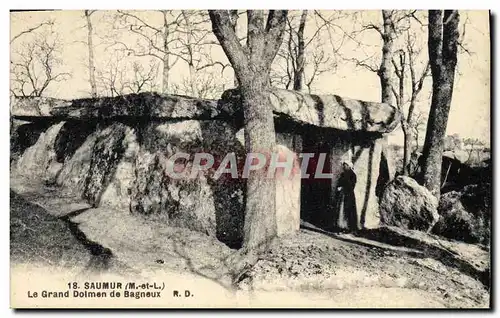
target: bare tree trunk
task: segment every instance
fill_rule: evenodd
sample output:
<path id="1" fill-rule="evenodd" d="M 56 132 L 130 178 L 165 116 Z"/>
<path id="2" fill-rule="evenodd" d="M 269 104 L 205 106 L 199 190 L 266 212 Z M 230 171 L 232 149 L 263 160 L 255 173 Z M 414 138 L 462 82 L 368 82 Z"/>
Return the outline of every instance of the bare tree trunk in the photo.
<path id="1" fill-rule="evenodd" d="M 164 53 L 163 57 L 162 82 L 162 90 L 161 88 L 162 93 L 168 93 L 169 91 L 169 80 L 170 64 L 169 66 L 170 61 L 169 60 L 170 54 L 168 45 L 169 29 L 167 18 L 167 13 L 166 11 L 162 11 L 164 20 L 163 39 L 163 49 Z"/>
<path id="2" fill-rule="evenodd" d="M 383 31 L 382 36 L 383 40 L 382 55 L 381 63 L 378 71 L 378 75 L 380 80 L 381 88 L 381 102 L 393 105 L 391 76 L 392 72 L 393 49 L 394 43 L 394 32 L 395 34 L 394 25 L 392 19 L 392 11 L 388 10 L 382 10 L 383 22 Z"/>
<path id="3" fill-rule="evenodd" d="M 232 26 L 229 12 L 225 10 L 209 11 L 213 30 L 234 69 L 240 85 L 241 99 L 244 114 L 245 126 L 245 143 L 247 153 L 261 153 L 267 156 L 275 150 L 275 132 L 270 95 L 270 69 L 282 40 L 287 12 L 270 10 L 265 24 L 263 11 L 247 10 L 248 27 L 247 50 L 243 48 L 239 42 Z M 266 249 L 277 233 L 275 201 L 276 187 L 274 178 L 266 178 L 265 170 L 251 171 L 247 181 L 247 191 L 245 213 L 244 238 L 243 246 L 244 250 L 258 251 Z M 257 259 L 253 257 L 248 263 L 254 263 Z"/>
<path id="4" fill-rule="evenodd" d="M 266 155 L 267 160 L 270 160 L 270 155 L 275 149 L 275 131 L 274 122 L 270 99 L 269 80 L 269 76 L 260 76 L 254 74 L 249 79 L 240 79 L 241 89 L 242 103 L 246 125 L 245 126 L 245 143 L 247 153 L 258 153 Z M 255 174 L 251 173 L 247 180 L 247 187 L 244 232 L 244 241 L 243 246 L 247 248 L 256 248 L 263 244 L 267 244 L 277 235 L 277 229 L 275 209 L 275 180 L 270 178 L 266 178 L 266 170 L 258 170 Z"/>
<path id="5" fill-rule="evenodd" d="M 170 70 L 169 63 L 169 54 L 167 53 L 165 53 L 163 59 L 162 79 L 162 93 L 168 93 L 169 91 L 169 74 Z"/>
<path id="6" fill-rule="evenodd" d="M 194 60 L 192 42 L 192 32 L 190 24 L 190 19 L 189 14 L 186 10 L 182 10 L 182 12 L 186 26 L 187 31 L 186 33 L 187 41 L 186 45 L 188 56 L 189 79 L 189 87 L 191 96 L 197 96 L 196 88 L 194 80 L 195 75 L 196 71 L 194 65 Z"/>
<path id="7" fill-rule="evenodd" d="M 93 29 L 90 16 L 93 13 L 88 10 L 86 10 L 84 11 L 87 23 L 88 37 L 88 42 L 87 42 L 89 54 L 89 66 L 88 64 L 89 72 L 89 78 L 91 89 L 91 96 L 95 98 L 96 96 L 97 98 L 97 89 L 95 77 L 95 69 L 94 58 L 93 41 L 92 35 Z"/>
<path id="8" fill-rule="evenodd" d="M 239 17 L 238 10 L 230 10 L 231 26 L 233 30 L 235 33 L 236 35 L 237 27 L 237 22 Z M 238 87 L 239 85 L 239 83 L 236 75 L 234 72 L 234 76 L 233 81 L 234 87 Z"/>
<path id="9" fill-rule="evenodd" d="M 305 27 L 307 16 L 307 10 L 303 10 L 302 13 L 299 26 L 297 33 L 297 38 L 298 42 L 297 49 L 296 63 L 297 67 L 294 73 L 293 86 L 293 90 L 300 91 L 303 89 L 304 70 L 305 62 L 305 46 L 304 35 Z M 292 34 L 289 35 L 292 36 Z"/>
<path id="10" fill-rule="evenodd" d="M 393 53 L 393 41 L 394 43 L 393 35 L 392 12 L 386 10 L 382 10 L 383 24 L 383 31 L 381 34 L 383 40 L 382 53 L 382 57 L 380 66 L 378 70 L 377 69 L 377 74 L 379 77 L 381 88 L 381 102 L 393 105 L 393 99 L 391 78 Z M 385 180 L 387 181 L 383 181 L 384 186 L 390 180 Z M 383 138 L 386 140 L 386 146 L 387 144 L 387 136 Z M 390 176 L 391 179 L 394 176 Z"/>
<path id="11" fill-rule="evenodd" d="M 433 82 L 433 90 L 431 106 L 429 116 L 423 153 L 422 182 L 424 186 L 432 192 L 435 196 L 439 197 L 440 193 L 440 188 L 442 157 L 445 133 L 446 131 L 453 90 L 455 71 L 457 60 L 457 49 L 459 34 L 458 30 L 459 18 L 459 14 L 457 10 L 445 10 L 444 15 L 442 10 L 429 10 L 429 24 L 428 43 L 429 57 Z"/>
<path id="12" fill-rule="evenodd" d="M 408 176 L 410 173 L 409 169 L 410 163 L 410 157 L 412 142 L 410 129 L 406 128 L 407 129 L 403 129 L 404 142 L 403 155 L 403 175 Z"/>
<path id="13" fill-rule="evenodd" d="M 398 108 L 402 115 L 400 120 L 403 133 L 404 137 L 403 156 L 403 168 L 402 172 L 405 176 L 409 175 L 409 150 L 411 146 L 411 141 L 408 137 L 410 129 L 409 128 L 409 122 L 410 114 L 408 114 L 408 118 L 405 118 L 404 111 L 404 102 L 405 66 L 405 53 L 402 49 L 399 52 L 399 68 L 396 63 L 393 59 L 393 64 L 395 71 L 399 84 L 399 92 L 394 91 L 394 95 L 396 96 L 396 103 Z"/>

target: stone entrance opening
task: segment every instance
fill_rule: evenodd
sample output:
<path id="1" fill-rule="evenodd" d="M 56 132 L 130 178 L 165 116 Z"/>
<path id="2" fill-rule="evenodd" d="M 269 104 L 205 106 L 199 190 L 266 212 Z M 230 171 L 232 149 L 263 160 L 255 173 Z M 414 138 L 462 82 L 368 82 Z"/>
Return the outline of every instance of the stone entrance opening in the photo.
<path id="1" fill-rule="evenodd" d="M 321 165 L 320 155 L 325 156 L 322 172 L 326 174 L 332 172 L 331 157 L 331 144 L 324 137 L 316 135 L 306 134 L 303 137 L 303 153 L 312 153 L 315 155 L 309 161 L 307 168 L 308 178 L 301 179 L 301 208 L 300 215 L 302 220 L 325 230 L 330 230 L 334 226 L 332 211 L 332 178 L 319 178 L 315 175 L 318 164 Z"/>

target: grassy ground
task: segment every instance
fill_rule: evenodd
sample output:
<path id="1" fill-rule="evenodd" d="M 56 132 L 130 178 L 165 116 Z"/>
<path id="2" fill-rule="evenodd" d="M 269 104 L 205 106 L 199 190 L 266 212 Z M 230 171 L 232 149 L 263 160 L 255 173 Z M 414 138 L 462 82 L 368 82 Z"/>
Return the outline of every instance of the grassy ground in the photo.
<path id="1" fill-rule="evenodd" d="M 10 196 L 10 247 L 11 261 L 13 264 L 28 263 L 36 263 L 43 266 L 46 265 L 58 267 L 77 268 L 83 269 L 91 258 L 91 254 L 79 240 L 75 238 L 67 223 L 47 213 L 44 209 L 37 205 L 27 201 L 15 193 L 11 191 Z"/>

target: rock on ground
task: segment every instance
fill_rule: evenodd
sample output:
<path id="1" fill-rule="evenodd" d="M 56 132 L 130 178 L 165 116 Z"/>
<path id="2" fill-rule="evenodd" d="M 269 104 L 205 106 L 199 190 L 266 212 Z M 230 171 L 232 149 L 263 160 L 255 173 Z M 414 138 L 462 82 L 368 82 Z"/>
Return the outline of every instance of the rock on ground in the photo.
<path id="1" fill-rule="evenodd" d="M 491 184 L 483 184 L 481 185 L 471 185 L 467 186 L 461 191 L 452 191 L 441 195 L 439 206 L 439 213 L 441 217 L 439 221 L 433 229 L 434 233 L 450 238 L 472 243 L 483 243 L 488 244 L 490 237 L 491 203 Z"/>
<path id="2" fill-rule="evenodd" d="M 380 209 L 381 223 L 400 227 L 408 229 L 412 229 L 424 231 L 430 231 L 440 217 L 437 211 L 438 205 L 438 200 L 424 187 L 418 184 L 414 179 L 404 176 L 399 176 L 388 184 L 384 191 L 380 204 Z"/>

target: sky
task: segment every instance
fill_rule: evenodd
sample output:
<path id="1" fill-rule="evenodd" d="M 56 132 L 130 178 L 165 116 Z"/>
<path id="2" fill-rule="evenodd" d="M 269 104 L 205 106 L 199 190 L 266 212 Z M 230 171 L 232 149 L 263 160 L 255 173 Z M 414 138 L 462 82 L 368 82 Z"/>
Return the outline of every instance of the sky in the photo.
<path id="1" fill-rule="evenodd" d="M 381 38 L 374 29 L 356 33 L 355 41 L 345 35 L 357 31 L 365 25 L 372 23 L 377 25 L 381 23 L 381 11 L 340 12 L 320 11 L 323 17 L 338 16 L 329 34 L 323 29 L 306 50 L 308 58 L 312 57 L 314 52 L 322 52 L 331 58 L 329 62 L 335 61 L 335 67 L 331 67 L 317 77 L 312 86 L 312 93 L 323 94 L 336 94 L 345 97 L 371 101 L 380 101 L 380 86 L 378 76 L 373 72 L 355 65 L 350 59 L 364 60 L 375 67 L 379 63 Z M 466 26 L 462 44 L 471 53 L 461 52 L 458 57 L 458 63 L 452 103 L 448 121 L 447 134 L 458 134 L 462 137 L 477 138 L 489 143 L 490 135 L 490 58 L 489 17 L 487 11 L 461 11 L 461 31 Z M 71 78 L 48 87 L 47 96 L 68 99 L 89 96 L 90 86 L 88 81 L 87 64 L 88 57 L 85 42 L 87 35 L 82 11 L 57 11 L 53 12 L 27 12 L 11 13 L 11 37 L 52 17 L 55 21 L 54 30 L 63 42 L 60 69 L 72 74 Z M 109 39 L 115 35 L 132 46 L 139 40 L 126 33 L 117 33 L 111 28 L 112 12 L 98 12 L 92 16 L 95 33 L 95 42 L 96 69 L 106 69 L 116 52 L 109 45 Z M 427 57 L 427 51 L 425 45 L 427 33 L 419 24 L 413 23 L 411 29 L 422 49 L 417 68 L 422 68 Z M 231 85 L 233 73 L 228 67 L 221 77 L 220 68 L 198 74 L 199 80 L 216 79 Z M 424 114 L 428 113 L 432 81 L 427 77 L 417 107 Z M 172 81 L 179 83 L 187 78 L 187 65 L 179 60 L 172 69 L 171 74 Z M 11 44 L 11 59 L 16 60 L 17 56 L 15 52 L 19 51 L 25 43 L 31 41 L 32 37 L 28 35 L 19 38 Z M 159 25 L 162 21 L 162 15 L 158 12 L 142 12 L 138 14 L 153 25 Z M 318 19 L 311 18 L 314 14 L 310 13 L 305 32 L 307 40 L 313 37 L 317 28 Z M 219 46 L 210 46 L 209 53 L 213 60 L 228 61 Z M 393 143 L 402 143 L 402 134 L 399 128 L 390 136 Z M 238 33 L 244 35 L 245 16 L 239 19 Z M 149 58 L 141 58 L 136 60 L 146 65 L 151 62 Z M 311 66 L 306 66 L 306 80 L 311 73 Z M 281 62 L 278 57 L 275 62 L 279 68 Z M 290 14 L 297 16 L 301 12 L 295 12 Z M 425 11 L 420 13 L 425 18 Z M 334 55 L 334 49 L 338 54 Z"/>

